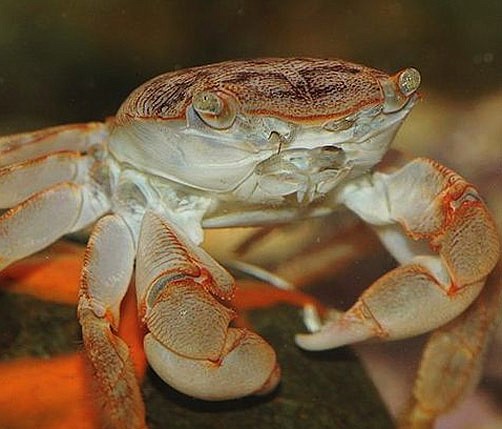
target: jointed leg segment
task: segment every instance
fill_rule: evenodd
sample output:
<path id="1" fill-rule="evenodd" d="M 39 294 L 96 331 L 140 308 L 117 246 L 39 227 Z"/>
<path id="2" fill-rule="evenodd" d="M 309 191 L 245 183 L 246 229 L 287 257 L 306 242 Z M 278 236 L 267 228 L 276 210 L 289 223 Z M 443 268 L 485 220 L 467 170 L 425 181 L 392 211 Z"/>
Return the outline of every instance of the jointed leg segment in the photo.
<path id="1" fill-rule="evenodd" d="M 502 303 L 502 285 L 496 275 L 490 278 L 487 287 L 483 290 L 486 279 L 499 259 L 499 241 L 494 223 L 474 188 L 453 172 L 428 159 L 418 159 L 393 174 L 385 175 L 377 173 L 370 179 L 364 179 L 348 186 L 341 195 L 341 201 L 374 227 L 385 246 L 402 265 L 378 279 L 347 312 L 336 315 L 312 335 L 297 335 L 297 344 L 308 349 L 323 349 L 375 338 L 394 339 L 420 334 L 444 326 L 430 337 L 421 362 L 412 405 L 400 423 L 403 429 L 432 428 L 435 418 L 454 406 L 477 383 L 483 355 Z"/>
<path id="2" fill-rule="evenodd" d="M 109 131 L 107 123 L 98 122 L 85 123 L 57 126 L 34 131 L 0 137 L 0 167 L 2 167 L 46 156 L 54 153 L 70 151 L 74 152 L 85 153 L 95 144 L 98 144 L 107 138 Z"/>
<path id="3" fill-rule="evenodd" d="M 109 210 L 110 204 L 99 183 L 95 183 L 89 176 L 92 160 L 87 154 L 91 147 L 107 137 L 108 130 L 106 124 L 92 123 L 56 127 L 29 133 L 24 133 L 0 138 L 0 208 L 13 207 L 0 217 L 0 269 L 20 259 L 44 248 L 65 234 L 82 228 L 95 221 Z"/>
<path id="4" fill-rule="evenodd" d="M 88 243 L 81 280 L 81 288 L 78 312 L 82 330 L 85 350 L 92 369 L 98 393 L 104 407 L 103 420 L 105 427 L 114 428 L 142 429 L 146 427 L 142 397 L 127 346 L 115 333 L 118 328 L 120 316 L 120 304 L 128 288 L 133 270 L 135 253 L 134 240 L 126 223 L 117 215 L 108 215 L 98 222 Z"/>
<path id="5" fill-rule="evenodd" d="M 144 341 L 145 351 L 153 368 L 169 384 L 182 392 L 205 400 L 219 400 L 270 392 L 279 382 L 280 372 L 273 349 L 259 336 L 247 330 L 229 326 L 236 315 L 226 302 L 233 296 L 234 286 L 232 277 L 204 251 L 190 241 L 174 224 L 149 210 L 144 214 L 139 239 L 120 214 L 104 216 L 111 205 L 105 190 L 93 177 L 94 167 L 101 172 L 99 161 L 91 155 L 92 146 L 108 137 L 107 124 L 78 124 L 0 138 L 0 208 L 13 207 L 0 217 L 0 269 L 47 246 L 65 234 L 80 229 L 100 218 L 89 241 L 83 269 L 78 312 L 86 351 L 104 407 L 103 425 L 110 428 L 142 429 L 146 427 L 144 407 L 127 345 L 116 334 L 120 319 L 120 304 L 128 288 L 136 259 L 136 286 L 140 316 L 147 331 Z M 339 194 L 338 200 L 372 225 L 384 244 L 402 265 L 380 278 L 365 292 L 351 309 L 328 322 L 312 335 L 297 335 L 297 343 L 308 350 L 324 349 L 374 338 L 396 339 L 430 331 L 454 319 L 475 301 L 499 257 L 498 237 L 492 220 L 474 188 L 453 172 L 429 160 L 419 159 L 392 174 L 375 174 L 349 183 Z M 433 418 L 428 401 L 436 387 L 422 375 L 441 366 L 447 370 L 460 360 L 466 385 L 475 381 L 477 364 L 474 354 L 483 350 L 497 307 L 487 303 L 491 296 L 500 305 L 500 290 L 485 292 L 464 315 L 433 336 L 426 350 L 415 392 L 416 403 L 411 413 L 412 419 Z M 453 378 L 447 379 L 448 397 L 455 399 L 463 389 Z M 459 353 L 458 332 L 475 332 Z M 439 404 L 442 411 L 450 405 Z"/>
<path id="6" fill-rule="evenodd" d="M 480 292 L 486 278 L 497 262 L 499 255 L 498 239 L 494 224 L 474 188 L 453 172 L 429 160 L 419 159 L 390 175 L 376 173 L 370 180 L 366 178 L 347 186 L 341 196 L 341 201 L 365 220 L 374 225 L 376 230 L 391 253 L 403 264 L 376 281 L 360 298 L 355 305 L 340 317 L 322 327 L 320 331 L 312 335 L 299 335 L 296 340 L 300 346 L 309 349 L 323 349 L 374 338 L 395 339 L 419 334 L 437 328 L 455 317 L 468 307 Z M 398 225 L 402 228 L 402 233 L 396 233 Z"/>
<path id="7" fill-rule="evenodd" d="M 233 295 L 233 281 L 229 274 L 201 249 L 194 246 L 180 231 L 153 213 L 147 212 L 144 217 L 140 238 L 137 258 L 136 283 L 140 313 L 149 332 L 145 338 L 145 351 L 153 368 L 171 386 L 189 395 L 208 400 L 221 400 L 269 392 L 278 384 L 280 371 L 277 365 L 275 352 L 261 337 L 247 330 L 227 326 L 236 315 L 223 303 Z"/>
<path id="8" fill-rule="evenodd" d="M 474 303 L 456 319 L 434 332 L 428 340 L 421 360 L 416 382 L 414 388 L 411 406 L 403 416 L 400 422 L 399 429 L 432 428 L 435 419 L 453 408 L 475 388 L 482 374 L 483 359 L 490 342 L 492 334 L 502 319 L 502 288 L 501 273 L 502 267 L 500 263 L 488 280 L 486 285 Z"/>

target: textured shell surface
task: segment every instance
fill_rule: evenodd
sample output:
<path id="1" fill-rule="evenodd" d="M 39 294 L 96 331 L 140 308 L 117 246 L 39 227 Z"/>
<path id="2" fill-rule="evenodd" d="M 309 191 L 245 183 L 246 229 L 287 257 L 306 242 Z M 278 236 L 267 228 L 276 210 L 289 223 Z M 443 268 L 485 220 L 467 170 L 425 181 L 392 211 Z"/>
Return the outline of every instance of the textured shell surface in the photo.
<path id="1" fill-rule="evenodd" d="M 157 76 L 139 87 L 125 100 L 117 115 L 117 121 L 122 122 L 137 119 L 156 119 L 161 120 L 182 119 L 194 95 L 202 91 L 222 91 L 234 97 L 241 112 L 253 115 L 271 116 L 292 122 L 319 122 L 344 117 L 361 109 L 382 103 L 384 98 L 379 80 L 389 77 L 386 73 L 361 65 L 334 59 L 290 58 L 268 58 L 256 60 L 231 61 L 170 72 Z"/>

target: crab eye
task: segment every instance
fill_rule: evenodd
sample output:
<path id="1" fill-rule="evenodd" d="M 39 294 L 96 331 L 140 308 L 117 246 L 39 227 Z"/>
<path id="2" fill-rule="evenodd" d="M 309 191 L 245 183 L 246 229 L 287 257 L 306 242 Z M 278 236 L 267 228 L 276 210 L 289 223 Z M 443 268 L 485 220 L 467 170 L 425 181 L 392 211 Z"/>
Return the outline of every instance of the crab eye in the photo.
<path id="1" fill-rule="evenodd" d="M 229 95 L 221 93 L 217 93 L 209 91 L 203 91 L 193 96 L 192 103 L 192 107 L 204 123 L 213 128 L 218 129 L 225 129 L 230 127 L 234 122 L 236 115 L 236 109 L 234 100 Z"/>
<path id="2" fill-rule="evenodd" d="M 420 74 L 415 68 L 407 68 L 385 79 L 379 80 L 383 91 L 385 100 L 384 99 L 383 109 L 384 113 L 392 113 L 401 110 L 414 93 L 416 92 L 421 82 Z"/>
<path id="3" fill-rule="evenodd" d="M 408 68 L 404 70 L 399 74 L 398 82 L 399 88 L 405 96 L 409 96 L 417 90 L 419 86 L 421 81 L 421 77 L 419 72 L 414 68 Z"/>

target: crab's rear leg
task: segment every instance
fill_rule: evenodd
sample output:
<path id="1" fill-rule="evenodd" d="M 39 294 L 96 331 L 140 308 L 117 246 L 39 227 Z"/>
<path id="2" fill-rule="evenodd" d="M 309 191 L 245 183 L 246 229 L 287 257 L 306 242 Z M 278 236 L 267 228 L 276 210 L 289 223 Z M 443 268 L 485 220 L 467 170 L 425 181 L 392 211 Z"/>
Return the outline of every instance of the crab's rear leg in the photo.
<path id="1" fill-rule="evenodd" d="M 0 137 L 0 167 L 22 162 L 41 157 L 57 152 L 66 151 L 85 153 L 93 146 L 102 142 L 106 139 L 109 133 L 109 127 L 108 123 L 93 122 L 89 123 L 73 124 L 52 127 L 30 132 L 27 132 Z"/>
<path id="2" fill-rule="evenodd" d="M 0 218 L 0 270 L 18 260 L 36 252 L 46 247 L 67 233 L 78 230 L 94 221 L 108 210 L 108 203 L 105 197 L 93 200 L 94 190 L 84 185 L 79 185 L 69 182 L 64 182 L 34 195 L 25 201 L 4 213 Z"/>
<path id="3" fill-rule="evenodd" d="M 108 125 L 92 123 L 56 127 L 29 133 L 24 133 L 0 138 L 0 208 L 11 208 L 0 217 L 0 269 L 51 244 L 63 235 L 89 225 L 109 210 L 110 205 L 106 191 L 106 169 L 92 152 L 91 147 L 104 142 L 108 133 Z"/>
<path id="4" fill-rule="evenodd" d="M 102 423 L 104 428 L 125 429 L 141 429 L 146 427 L 143 402 L 128 347 L 123 340 L 116 335 L 120 319 L 120 304 L 126 293 L 133 270 L 135 254 L 134 238 L 127 224 L 119 215 L 109 215 L 102 218 L 96 225 L 88 242 L 82 274 L 78 314 L 82 329 L 85 351 L 91 365 L 97 390 L 102 408 Z"/>
<path id="5" fill-rule="evenodd" d="M 433 333 L 427 343 L 421 361 L 413 393 L 413 399 L 410 408 L 404 413 L 400 422 L 400 429 L 431 429 L 437 417 L 452 409 L 474 389 L 482 373 L 483 358 L 490 343 L 491 335 L 502 319 L 502 283 L 501 276 L 502 264 L 498 264 L 498 268 L 489 278 L 482 292 L 473 305 L 453 321 Z"/>
<path id="6" fill-rule="evenodd" d="M 207 400 L 225 400 L 253 394 L 262 394 L 271 391 L 279 381 L 279 369 L 273 349 L 262 338 L 246 329 L 228 327 L 235 315 L 234 311 L 225 305 L 225 301 L 233 297 L 234 285 L 232 277 L 206 253 L 171 225 L 153 213 L 147 212 L 144 217 L 139 240 L 136 273 L 136 285 L 141 315 L 148 331 L 145 337 L 145 351 L 149 362 L 162 379 L 176 389 L 188 395 Z"/>
<path id="7" fill-rule="evenodd" d="M 35 159 L 9 165 L 0 169 L 0 208 L 10 208 L 26 200 L 37 193 L 61 183 L 68 182 L 76 184 L 81 184 L 85 182 L 92 159 L 88 156 L 83 156 L 77 152 L 60 152 Z"/>
<path id="8" fill-rule="evenodd" d="M 415 335 L 440 327 L 456 317 L 472 304 L 481 291 L 486 279 L 498 261 L 500 249 L 497 232 L 493 221 L 474 188 L 453 172 L 428 159 L 417 159 L 391 175 L 378 174 L 348 186 L 341 195 L 341 200 L 375 228 L 384 244 L 402 265 L 377 280 L 360 298 L 352 308 L 328 322 L 315 334 L 298 336 L 297 341 L 301 346 L 310 349 L 323 349 L 374 338 L 394 339 Z M 482 352 L 500 302 L 497 292 L 490 289 L 482 295 L 462 317 L 432 337 L 423 360 L 415 392 L 416 404 L 409 416 L 406 427 L 421 427 L 422 422 L 430 422 L 439 414 L 450 408 L 477 379 Z M 435 390 L 445 395 L 432 407 L 433 398 L 427 394 Z M 441 380 L 442 389 L 437 389 L 437 380 Z"/>

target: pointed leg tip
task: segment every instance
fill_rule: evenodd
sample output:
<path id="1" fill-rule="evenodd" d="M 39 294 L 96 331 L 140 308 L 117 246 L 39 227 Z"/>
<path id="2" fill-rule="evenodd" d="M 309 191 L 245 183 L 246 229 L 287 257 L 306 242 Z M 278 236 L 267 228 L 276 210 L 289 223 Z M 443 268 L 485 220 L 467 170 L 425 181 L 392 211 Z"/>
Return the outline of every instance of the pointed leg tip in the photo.
<path id="1" fill-rule="evenodd" d="M 295 343 L 302 349 L 310 351 L 321 351 L 330 349 L 338 347 L 345 344 L 339 342 L 336 337 L 331 336 L 331 335 L 321 331 L 317 333 L 311 334 L 297 334 L 295 337 Z"/>
<path id="2" fill-rule="evenodd" d="M 324 325 L 321 330 L 312 334 L 297 334 L 295 337 L 295 341 L 298 346 L 304 350 L 317 351 L 325 350 L 340 347 L 346 345 L 363 341 L 374 336 L 372 332 L 367 327 L 350 325 L 335 322 Z"/>

